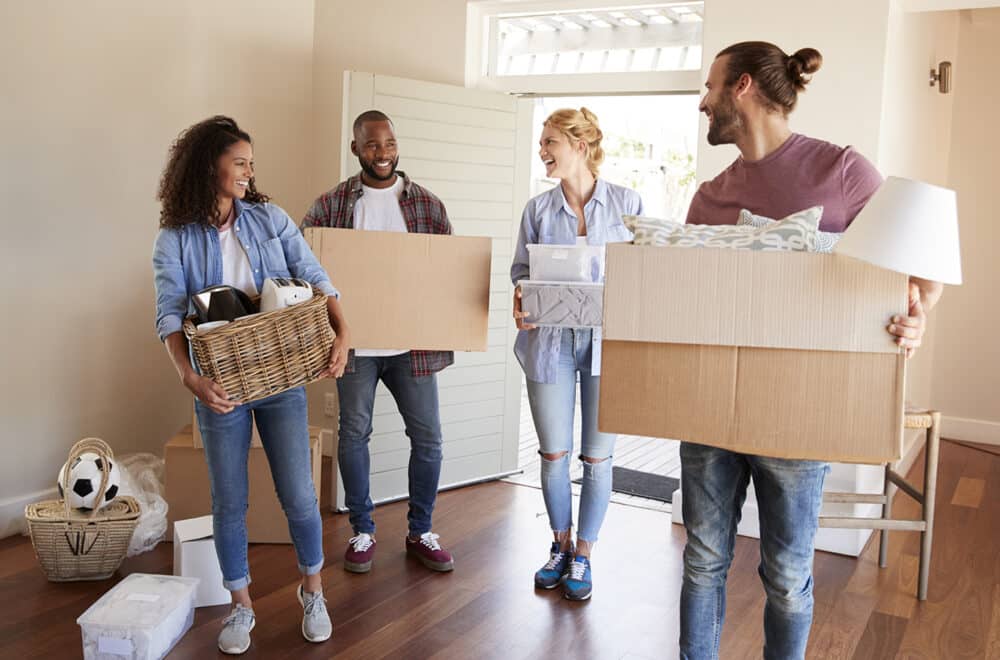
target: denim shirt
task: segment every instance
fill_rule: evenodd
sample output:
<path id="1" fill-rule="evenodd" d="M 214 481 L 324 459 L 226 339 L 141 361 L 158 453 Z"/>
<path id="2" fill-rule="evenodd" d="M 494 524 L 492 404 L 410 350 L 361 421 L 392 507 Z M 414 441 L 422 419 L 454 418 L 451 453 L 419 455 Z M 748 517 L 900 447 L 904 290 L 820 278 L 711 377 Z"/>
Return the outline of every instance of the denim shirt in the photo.
<path id="1" fill-rule="evenodd" d="M 560 184 L 552 189 L 529 200 L 522 215 L 521 225 L 511 271 L 511 280 L 516 285 L 521 279 L 529 279 L 528 243 L 576 245 L 578 220 L 565 198 Z M 586 241 L 588 245 L 604 245 L 608 243 L 631 241 L 633 236 L 623 223 L 622 216 L 626 214 L 642 215 L 643 207 L 640 196 L 633 190 L 597 179 L 594 193 L 583 209 L 586 223 Z M 540 383 L 556 383 L 556 369 L 559 359 L 563 328 L 544 327 L 531 330 L 520 330 L 516 339 L 514 351 L 528 379 Z M 600 375 L 601 347 L 601 329 L 595 329 L 592 334 L 592 375 Z"/>
<path id="2" fill-rule="evenodd" d="M 181 331 L 184 318 L 195 312 L 190 296 L 207 287 L 224 284 L 219 232 L 215 227 L 200 223 L 191 223 L 178 228 L 161 228 L 155 240 L 152 256 L 156 297 L 156 329 L 161 341 L 174 332 Z M 271 277 L 299 277 L 309 282 L 326 295 L 339 296 L 296 225 L 282 208 L 269 203 L 245 203 L 235 199 L 235 221 L 232 229 L 246 252 L 258 291 L 263 289 L 263 279 Z"/>

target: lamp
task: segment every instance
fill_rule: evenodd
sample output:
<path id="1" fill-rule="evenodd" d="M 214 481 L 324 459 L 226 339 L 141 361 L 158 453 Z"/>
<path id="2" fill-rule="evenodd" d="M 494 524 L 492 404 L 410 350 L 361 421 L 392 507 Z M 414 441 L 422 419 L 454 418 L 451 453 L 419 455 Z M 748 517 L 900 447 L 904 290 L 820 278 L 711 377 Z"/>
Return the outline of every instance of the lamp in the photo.
<path id="1" fill-rule="evenodd" d="M 951 83 L 952 63 L 947 61 L 940 62 L 937 70 L 932 68 L 930 71 L 929 85 L 933 87 L 937 81 L 938 87 L 940 93 L 945 94 L 949 92 L 951 88 Z"/>
<path id="2" fill-rule="evenodd" d="M 835 247 L 834 252 L 861 260 L 883 268 L 946 284 L 961 284 L 961 261 L 958 230 L 956 195 L 954 191 L 918 181 L 897 177 L 888 177 L 847 229 Z"/>

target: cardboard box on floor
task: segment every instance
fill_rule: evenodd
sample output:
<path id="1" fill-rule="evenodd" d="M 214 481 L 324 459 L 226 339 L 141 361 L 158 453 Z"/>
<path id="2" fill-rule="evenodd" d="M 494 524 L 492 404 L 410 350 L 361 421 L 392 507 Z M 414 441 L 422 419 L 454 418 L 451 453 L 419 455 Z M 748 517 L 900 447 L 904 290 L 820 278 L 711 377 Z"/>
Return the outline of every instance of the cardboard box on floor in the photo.
<path id="1" fill-rule="evenodd" d="M 327 228 L 307 228 L 303 235 L 342 296 L 341 304 L 350 323 L 354 348 L 371 349 L 486 351 L 488 346 L 488 320 L 491 258 L 491 238 Z"/>
<path id="2" fill-rule="evenodd" d="M 826 254 L 621 245 L 608 245 L 599 422 L 601 431 L 684 440 L 754 455 L 876 464 L 901 457 L 902 425 L 905 359 L 885 329 L 892 314 L 907 312 L 907 277 L 845 257 Z"/>
<path id="3" fill-rule="evenodd" d="M 211 500 L 207 465 L 203 449 L 195 448 L 190 427 L 185 427 L 164 446 L 165 472 L 165 495 L 168 505 L 168 538 L 172 538 L 174 521 L 211 514 Z M 262 447 L 250 447 L 248 457 L 249 507 L 247 513 L 248 540 L 252 543 L 291 543 L 286 519 L 277 497 L 266 455 Z M 310 427 L 310 442 L 313 479 L 318 500 L 320 496 L 322 453 L 318 427 Z"/>

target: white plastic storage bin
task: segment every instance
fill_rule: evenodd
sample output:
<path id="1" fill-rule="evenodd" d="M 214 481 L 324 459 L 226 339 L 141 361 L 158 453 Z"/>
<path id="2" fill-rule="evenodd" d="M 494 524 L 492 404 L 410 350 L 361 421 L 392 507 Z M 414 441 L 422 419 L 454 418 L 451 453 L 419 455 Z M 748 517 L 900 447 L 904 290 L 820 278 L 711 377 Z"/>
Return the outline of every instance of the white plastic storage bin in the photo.
<path id="1" fill-rule="evenodd" d="M 529 277 L 531 281 L 568 282 L 604 282 L 605 246 L 537 244 L 528 244 L 527 248 L 529 253 Z"/>
<path id="2" fill-rule="evenodd" d="M 597 328 L 601 327 L 603 318 L 603 299 L 604 285 L 599 283 L 579 282 L 560 282 L 524 280 L 519 282 L 521 289 L 521 299 L 522 311 L 528 312 L 527 323 L 543 327 Z"/>
<path id="3" fill-rule="evenodd" d="M 83 655 L 86 660 L 120 660 L 124 658 L 140 660 L 158 660 L 167 654 L 192 625 L 194 613 L 194 599 L 199 582 L 198 578 L 135 573 L 128 576 L 106 593 L 76 620 L 82 629 Z"/>

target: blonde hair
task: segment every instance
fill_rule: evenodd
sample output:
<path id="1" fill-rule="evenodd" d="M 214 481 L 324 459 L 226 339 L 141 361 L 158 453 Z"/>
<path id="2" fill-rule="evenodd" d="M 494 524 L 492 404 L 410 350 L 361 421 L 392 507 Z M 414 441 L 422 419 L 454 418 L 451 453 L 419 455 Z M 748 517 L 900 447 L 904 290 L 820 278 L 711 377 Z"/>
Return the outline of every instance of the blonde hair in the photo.
<path id="1" fill-rule="evenodd" d="M 592 111 L 582 106 L 579 110 L 570 108 L 556 110 L 546 119 L 543 125 L 551 125 L 573 141 L 584 141 L 587 146 L 586 165 L 594 177 L 598 177 L 599 167 L 604 159 L 604 152 L 601 146 L 603 134 L 599 127 L 597 116 Z"/>

